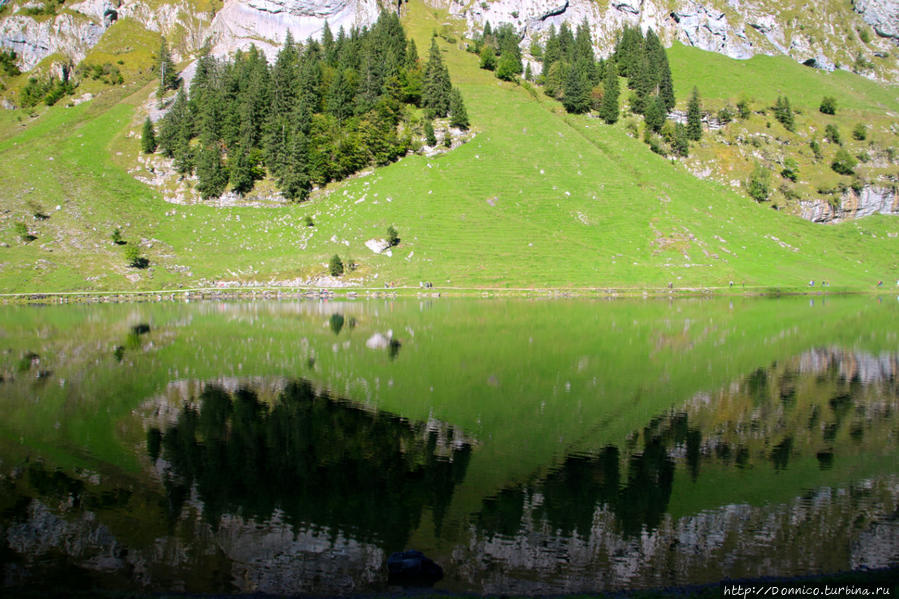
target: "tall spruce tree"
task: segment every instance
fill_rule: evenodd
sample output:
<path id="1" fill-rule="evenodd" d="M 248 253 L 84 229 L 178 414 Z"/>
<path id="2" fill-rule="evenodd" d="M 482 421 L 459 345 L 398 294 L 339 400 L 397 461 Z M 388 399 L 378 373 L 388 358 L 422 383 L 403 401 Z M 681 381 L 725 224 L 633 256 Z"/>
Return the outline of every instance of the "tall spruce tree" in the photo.
<path id="1" fill-rule="evenodd" d="M 157 63 L 160 83 L 157 92 L 157 96 L 160 100 L 168 89 L 176 89 L 178 82 L 178 73 L 170 54 L 167 43 L 166 38 L 162 37 Z"/>
<path id="2" fill-rule="evenodd" d="M 448 71 L 442 60 L 436 38 L 432 38 L 432 42 L 429 53 L 429 59 L 425 70 L 424 87 L 422 95 L 422 103 L 429 113 L 438 117 L 445 117 L 449 111 L 451 84 Z"/>
<path id="3" fill-rule="evenodd" d="M 568 113 L 580 114 L 588 111 L 590 107 L 590 90 L 587 69 L 587 65 L 582 61 L 577 61 L 569 71 L 565 81 L 564 90 L 563 105 Z"/>
<path id="4" fill-rule="evenodd" d="M 153 124 L 149 117 L 147 117 L 143 126 L 141 139 L 142 149 L 144 153 L 149 154 L 154 153 L 157 147 L 157 143 Z"/>
<path id="5" fill-rule="evenodd" d="M 603 86 L 603 96 L 600 111 L 600 117 L 608 124 L 613 124 L 618 121 L 619 113 L 619 92 L 618 69 L 616 61 L 612 60 L 608 60 L 605 65 L 605 70 Z"/>
<path id="6" fill-rule="evenodd" d="M 467 113 L 461 93 L 458 88 L 453 88 L 451 93 L 450 102 L 450 112 L 451 116 L 450 125 L 466 131 L 470 125 Z"/>
<path id="7" fill-rule="evenodd" d="M 216 143 L 200 146 L 196 160 L 197 188 L 203 199 L 219 197 L 226 187 L 228 180 L 228 175 L 222 164 L 221 153 L 220 149 Z"/>
<path id="8" fill-rule="evenodd" d="M 698 89 L 694 86 L 688 106 L 687 121 L 687 134 L 689 138 L 694 141 L 700 140 L 702 135 L 701 108 Z"/>

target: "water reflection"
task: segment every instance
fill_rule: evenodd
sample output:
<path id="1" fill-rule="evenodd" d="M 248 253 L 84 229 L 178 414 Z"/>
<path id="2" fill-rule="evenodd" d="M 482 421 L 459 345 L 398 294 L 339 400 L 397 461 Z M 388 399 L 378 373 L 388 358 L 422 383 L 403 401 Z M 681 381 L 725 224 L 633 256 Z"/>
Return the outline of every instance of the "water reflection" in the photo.
<path id="1" fill-rule="evenodd" d="M 474 521 L 477 544 L 461 557 L 478 565 L 458 564 L 459 571 L 485 591 L 536 593 L 647 586 L 735 577 L 787 575 L 812 567 L 822 571 L 845 569 L 849 566 L 883 567 L 899 563 L 899 482 L 894 478 L 838 490 L 807 491 L 815 470 L 828 471 L 845 461 L 850 469 L 859 455 L 894 455 L 896 448 L 897 356 L 877 356 L 833 348 L 814 350 L 755 372 L 713 395 L 700 393 L 678 409 L 657 417 L 619 446 L 608 446 L 596 452 L 570 454 L 556 467 L 535 481 L 511 486 L 485 499 Z M 747 487 L 763 485 L 762 505 L 747 504 Z M 859 539 L 877 537 L 878 549 L 872 552 Z M 835 550 L 833 545 L 850 546 L 852 550 Z M 519 575 L 525 566 L 531 574 Z M 790 492 L 802 494 L 790 500 Z"/>
<path id="2" fill-rule="evenodd" d="M 556 303 L 541 302 L 323 303 L 112 306 L 0 314 L 0 559 L 4 586 L 168 591 L 346 594 L 386 590 L 388 554 L 395 550 L 418 548 L 445 568 L 440 589 L 481 593 L 554 593 L 693 584 L 735 577 L 801 574 L 899 564 L 899 523 L 897 345 L 893 312 L 863 298 L 829 300 L 810 311 L 805 298 L 792 302 Z"/>
<path id="3" fill-rule="evenodd" d="M 455 487 L 464 479 L 472 446 L 451 427 L 429 428 L 388 414 L 363 410 L 316 392 L 308 381 L 289 381 L 271 406 L 260 401 L 255 391 L 245 387 L 233 392 L 209 384 L 198 397 L 199 408 L 187 403 L 164 433 L 153 427 L 148 431 L 147 450 L 151 458 L 165 460 L 162 473 L 172 517 L 177 517 L 195 487 L 205 518 L 215 526 L 226 513 L 262 522 L 277 512 L 285 523 L 326 528 L 333 536 L 340 532 L 393 551 L 403 549 L 412 531 L 419 526 L 423 509 L 430 508 L 437 537 Z"/>

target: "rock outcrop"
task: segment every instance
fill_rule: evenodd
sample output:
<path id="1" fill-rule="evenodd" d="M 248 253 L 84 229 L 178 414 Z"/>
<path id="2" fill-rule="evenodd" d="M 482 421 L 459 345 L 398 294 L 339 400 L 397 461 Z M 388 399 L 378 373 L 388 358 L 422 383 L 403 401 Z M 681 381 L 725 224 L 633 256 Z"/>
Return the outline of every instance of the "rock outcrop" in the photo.
<path id="1" fill-rule="evenodd" d="M 819 199 L 800 202 L 801 216 L 805 219 L 820 223 L 840 222 L 844 220 L 879 214 L 899 215 L 899 195 L 894 188 L 865 186 L 860 193 L 850 190 L 843 193 L 838 205 Z"/>
<path id="2" fill-rule="evenodd" d="M 27 16 L 13 15 L 0 21 L 0 48 L 13 50 L 20 58 L 19 66 L 24 71 L 30 70 L 46 57 L 56 53 L 64 54 L 75 62 L 80 61 L 99 40 L 104 31 L 104 27 L 88 17 L 67 13 L 63 13 L 47 20 L 39 21 Z"/>
<path id="3" fill-rule="evenodd" d="M 444 4 L 453 15 L 466 20 L 470 33 L 480 31 L 488 20 L 494 26 L 508 23 L 514 26 L 524 41 L 523 48 L 527 48 L 531 39 L 540 39 L 551 24 L 558 28 L 563 21 L 574 27 L 584 20 L 588 22 L 599 56 L 609 55 L 614 45 L 615 35 L 624 25 L 653 28 L 667 44 L 676 41 L 705 50 L 720 53 L 736 59 L 745 59 L 757 54 L 787 55 L 809 66 L 832 70 L 841 57 L 844 65 L 856 55 L 846 49 L 846 37 L 832 23 L 848 20 L 863 26 L 862 18 L 873 26 L 880 36 L 894 39 L 899 26 L 896 2 L 889 0 L 856 0 L 855 9 L 858 15 L 839 7 L 819 6 L 807 12 L 801 23 L 790 13 L 796 6 L 772 7 L 758 0 L 731 0 L 727 2 L 679 0 L 672 5 L 649 1 L 617 0 L 596 3 L 589 0 L 504 0 L 466 4 L 435 0 Z M 899 74 L 894 61 L 880 61 L 885 73 L 892 78 Z M 871 49 L 887 55 L 891 44 L 873 39 Z M 873 76 L 874 71 L 864 73 Z"/>
<path id="4" fill-rule="evenodd" d="M 170 35 L 176 32 L 180 43 L 171 47 L 173 58 L 179 61 L 202 46 L 208 35 L 212 15 L 195 12 L 186 0 L 151 5 L 142 1 L 123 3 L 119 0 L 85 0 L 68 6 L 67 10 L 49 18 L 37 18 L 18 13 L 16 6 L 12 7 L 13 15 L 0 19 L 0 48 L 14 50 L 19 58 L 19 67 L 24 71 L 30 71 L 46 57 L 57 53 L 63 55 L 72 63 L 78 64 L 96 44 L 111 25 L 122 18 L 132 18 L 148 30 Z"/>
<path id="5" fill-rule="evenodd" d="M 239 49 L 245 49 L 253 44 L 265 51 L 269 58 L 273 57 L 289 30 L 295 40 L 302 41 L 309 37 L 319 38 L 326 22 L 336 35 L 341 26 L 346 30 L 371 24 L 377 19 L 380 9 L 377 0 L 229 0 L 216 16 L 211 25 L 210 32 L 217 55 L 224 55 Z"/>
<path id="6" fill-rule="evenodd" d="M 869 24 L 879 36 L 892 39 L 899 42 L 899 2 L 892 0 L 853 0 L 853 9 L 861 15 L 865 22 Z"/>

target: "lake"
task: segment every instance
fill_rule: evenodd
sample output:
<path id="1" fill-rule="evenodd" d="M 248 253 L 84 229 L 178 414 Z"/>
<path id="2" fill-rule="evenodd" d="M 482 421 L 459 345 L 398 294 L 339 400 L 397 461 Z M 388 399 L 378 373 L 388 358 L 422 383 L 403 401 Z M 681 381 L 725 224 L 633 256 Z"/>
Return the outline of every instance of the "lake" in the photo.
<path id="1" fill-rule="evenodd" d="M 397 299 L 391 300 L 0 306 L 0 554 L 4 588 L 121 590 L 342 595 L 396 590 L 385 563 L 392 552 L 419 549 L 445 571 L 434 588 L 454 592 L 543 594 L 703 584 L 730 578 L 803 575 L 899 566 L 899 303 L 894 297 L 818 297 L 655 300 Z"/>

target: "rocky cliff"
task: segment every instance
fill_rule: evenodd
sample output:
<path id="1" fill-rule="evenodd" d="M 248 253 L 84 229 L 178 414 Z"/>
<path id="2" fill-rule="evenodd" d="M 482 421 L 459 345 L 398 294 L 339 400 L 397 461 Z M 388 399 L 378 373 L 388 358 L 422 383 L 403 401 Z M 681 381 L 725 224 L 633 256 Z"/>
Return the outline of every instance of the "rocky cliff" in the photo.
<path id="1" fill-rule="evenodd" d="M 804 201 L 800 202 L 802 218 L 821 223 L 839 222 L 844 220 L 879 214 L 899 215 L 899 196 L 894 188 L 866 186 L 859 192 L 850 189 L 843 193 L 836 204 L 820 199 Z"/>
<path id="2" fill-rule="evenodd" d="M 550 25 L 589 23 L 599 55 L 610 53 L 616 32 L 626 25 L 655 29 L 668 44 L 675 41 L 743 60 L 757 54 L 785 54 L 810 65 L 833 70 L 837 65 L 863 64 L 862 74 L 895 81 L 899 76 L 895 54 L 899 38 L 899 3 L 895 0 L 856 0 L 851 7 L 840 4 L 819 4 L 807 8 L 798 2 L 774 3 L 769 0 L 677 0 L 673 3 L 656 0 L 611 0 L 602 3 L 589 0 L 503 0 L 464 3 L 453 0 L 428 0 L 466 22 L 469 32 L 480 31 L 488 20 L 494 26 L 508 22 L 518 30 L 526 49 L 531 40 L 540 40 Z M 270 52 L 280 44 L 289 29 L 296 40 L 319 35 L 326 20 L 334 31 L 372 23 L 380 9 L 396 6 L 383 0 L 227 0 L 214 18 L 196 9 L 193 0 L 178 0 L 161 4 L 120 0 L 87 0 L 66 6 L 64 13 L 47 18 L 27 16 L 23 10 L 32 4 L 11 2 L 4 8 L 5 18 L 0 19 L 0 47 L 13 49 L 22 57 L 21 66 L 27 71 L 47 55 L 61 51 L 78 61 L 116 18 L 131 16 L 149 29 L 167 34 L 180 25 L 189 29 L 189 39 L 182 48 L 190 53 L 210 38 L 218 55 L 255 43 Z M 187 23 L 199 17 L 201 23 Z"/>
<path id="3" fill-rule="evenodd" d="M 161 33 L 173 39 L 172 52 L 175 59 L 180 60 L 200 48 L 209 34 L 209 27 L 213 14 L 195 10 L 191 0 L 177 0 L 162 3 L 137 1 L 109 0 L 86 0 L 68 5 L 52 14 L 33 15 L 28 11 L 38 6 L 31 2 L 9 2 L 4 7 L 4 17 L 0 19 L 0 48 L 16 51 L 22 71 L 29 71 L 50 55 L 59 54 L 73 63 L 79 63 L 98 42 L 108 28 L 120 18 L 132 18 L 148 30 Z"/>
<path id="4" fill-rule="evenodd" d="M 898 39 L 899 4 L 893 0 L 856 0 L 854 9 L 841 5 L 819 4 L 805 8 L 796 3 L 773 3 L 767 0 L 745 0 L 709 1 L 681 0 L 671 3 L 648 0 L 610 0 L 606 2 L 594 2 L 590 0 L 498 0 L 465 4 L 452 2 L 447 6 L 452 14 L 467 21 L 469 32 L 481 31 L 488 20 L 494 26 L 506 23 L 512 24 L 525 41 L 540 40 L 551 24 L 558 28 L 564 21 L 573 27 L 586 20 L 590 27 L 599 54 L 607 55 L 613 47 L 615 34 L 625 25 L 653 28 L 668 45 L 675 41 L 738 59 L 745 59 L 757 54 L 787 55 L 810 66 L 833 70 L 836 64 L 849 65 L 861 54 L 879 59 L 865 74 L 895 80 L 899 71 L 893 56 Z M 876 34 L 872 39 L 865 26 L 870 25 Z"/>

